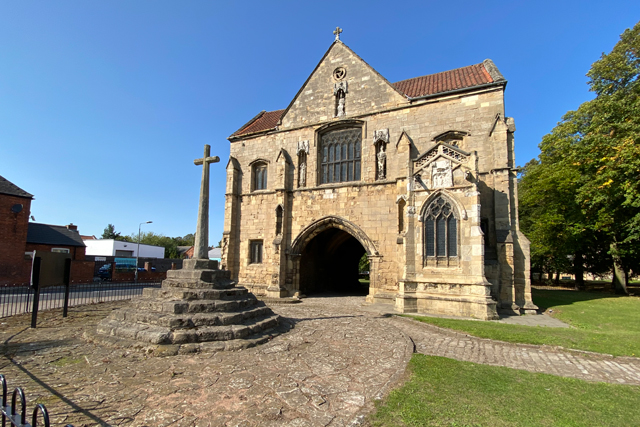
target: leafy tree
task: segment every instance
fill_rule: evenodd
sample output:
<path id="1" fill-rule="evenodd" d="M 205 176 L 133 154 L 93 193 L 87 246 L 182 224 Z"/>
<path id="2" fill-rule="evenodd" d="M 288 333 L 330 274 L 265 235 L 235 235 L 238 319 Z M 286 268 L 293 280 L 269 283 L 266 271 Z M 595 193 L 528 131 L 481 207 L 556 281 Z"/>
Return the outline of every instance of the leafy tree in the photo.
<path id="1" fill-rule="evenodd" d="M 359 265 L 358 268 L 359 272 L 362 272 L 369 271 L 370 267 L 370 265 L 368 257 L 366 253 L 365 252 L 359 261 Z"/>
<path id="2" fill-rule="evenodd" d="M 593 65 L 588 74 L 590 89 L 597 94 L 594 100 L 581 106 L 579 110 L 590 117 L 587 133 L 575 153 L 576 160 L 583 172 L 583 178 L 578 196 L 586 212 L 593 220 L 596 228 L 605 233 L 609 239 L 611 256 L 614 262 L 614 285 L 617 292 L 628 293 L 626 289 L 629 273 L 633 268 L 637 271 L 637 260 L 640 253 L 640 64 L 640 21 L 632 29 L 628 29 L 621 35 L 621 39 L 609 54 L 604 54 Z"/>
<path id="3" fill-rule="evenodd" d="M 115 226 L 112 224 L 108 224 L 106 228 L 104 230 L 101 237 L 103 239 L 116 239 L 120 237 L 121 233 L 115 231 Z"/>
<path id="4" fill-rule="evenodd" d="M 188 234 L 183 237 L 175 237 L 174 239 L 178 247 L 179 246 L 193 246 L 195 241 L 195 237 L 194 234 Z"/>
<path id="5" fill-rule="evenodd" d="M 129 236 L 122 236 L 120 232 L 116 232 L 114 224 L 109 224 L 104 230 L 101 236 L 102 239 L 115 239 L 113 240 L 132 242 L 137 241 L 137 236 L 135 240 Z"/>
<path id="6" fill-rule="evenodd" d="M 156 246 L 160 246 L 165 248 L 165 258 L 178 258 L 178 251 L 176 241 L 175 239 L 161 234 L 156 234 L 152 232 L 142 232 L 140 236 L 140 243 L 150 245 Z M 137 242 L 138 238 L 137 234 L 133 234 L 129 237 L 133 240 L 131 241 Z"/>
<path id="7" fill-rule="evenodd" d="M 625 31 L 611 53 L 602 55 L 601 59 L 595 62 L 588 74 L 590 89 L 596 93 L 596 98 L 583 104 L 575 111 L 568 112 L 550 134 L 543 137 L 539 162 L 528 163 L 521 183 L 520 198 L 523 230 L 531 236 L 534 262 L 549 263 L 558 271 L 568 268 L 565 261 L 572 260 L 574 272 L 580 272 L 585 265 L 594 272 L 602 269 L 602 259 L 610 259 L 614 273 L 613 285 L 617 293 L 627 293 L 627 281 L 631 271 L 640 272 L 638 260 L 640 253 L 640 102 L 640 22 L 632 28 Z"/>

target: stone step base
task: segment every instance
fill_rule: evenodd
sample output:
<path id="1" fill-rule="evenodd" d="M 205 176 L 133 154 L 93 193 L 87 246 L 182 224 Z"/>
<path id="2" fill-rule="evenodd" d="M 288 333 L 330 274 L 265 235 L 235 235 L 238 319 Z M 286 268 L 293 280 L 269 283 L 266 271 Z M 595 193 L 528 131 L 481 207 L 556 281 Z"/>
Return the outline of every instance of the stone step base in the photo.
<path id="1" fill-rule="evenodd" d="M 247 294 L 243 296 L 232 300 L 186 300 L 168 301 L 159 299 L 143 297 L 131 300 L 131 307 L 135 310 L 169 314 L 188 314 L 222 312 L 233 312 L 249 308 L 255 306 L 258 302 L 254 295 Z"/>
<path id="2" fill-rule="evenodd" d="M 290 322 L 282 319 L 275 328 L 265 330 L 245 338 L 225 341 L 220 341 L 197 343 L 175 344 L 152 344 L 135 340 L 97 333 L 93 331 L 88 331 L 83 334 L 84 339 L 97 344 L 118 348 L 141 351 L 151 356 L 159 357 L 172 356 L 181 354 L 204 353 L 213 353 L 221 351 L 236 351 L 256 346 L 267 342 L 275 336 L 287 332 L 295 326 Z"/>
<path id="3" fill-rule="evenodd" d="M 114 311 L 108 316 L 108 319 L 123 323 L 139 323 L 154 326 L 159 326 L 172 329 L 201 327 L 204 326 L 222 326 L 226 325 L 239 324 L 255 317 L 264 316 L 271 314 L 271 310 L 263 304 L 258 304 L 254 307 L 240 312 L 223 312 L 188 314 L 182 314 L 178 315 L 144 311 L 140 311 L 132 308 L 126 308 Z"/>
<path id="4" fill-rule="evenodd" d="M 237 282 L 229 279 L 219 279 L 212 281 L 205 281 L 197 279 L 167 278 L 162 283 L 162 288 L 175 288 L 198 289 L 230 289 L 237 285 Z"/>
<path id="5" fill-rule="evenodd" d="M 123 322 L 107 318 L 98 324 L 97 331 L 100 334 L 144 342 L 151 344 L 175 344 L 198 343 L 217 341 L 226 341 L 247 338 L 252 335 L 266 331 L 278 325 L 279 316 L 275 314 L 270 314 L 246 320 L 240 324 L 220 326 L 206 326 L 189 329 L 182 329 L 172 330 L 166 327 L 136 323 Z"/>
<path id="6" fill-rule="evenodd" d="M 248 289 L 241 287 L 236 287 L 229 289 L 191 289 L 167 287 L 162 289 L 152 288 L 143 288 L 143 297 L 170 300 L 224 300 L 235 299 L 239 297 L 245 297 L 248 293 Z"/>

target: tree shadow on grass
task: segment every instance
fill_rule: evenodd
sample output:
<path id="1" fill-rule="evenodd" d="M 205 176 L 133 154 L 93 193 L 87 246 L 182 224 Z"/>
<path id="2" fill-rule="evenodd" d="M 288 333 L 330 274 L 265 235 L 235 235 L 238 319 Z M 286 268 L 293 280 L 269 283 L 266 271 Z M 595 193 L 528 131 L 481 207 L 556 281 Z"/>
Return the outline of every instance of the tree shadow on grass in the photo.
<path id="1" fill-rule="evenodd" d="M 563 306 L 581 302 L 594 300 L 616 298 L 628 298 L 627 296 L 614 294 L 609 292 L 597 291 L 578 291 L 559 288 L 555 289 L 542 289 L 532 288 L 532 298 L 534 303 L 538 306 L 540 310 L 544 311 L 551 307 Z"/>

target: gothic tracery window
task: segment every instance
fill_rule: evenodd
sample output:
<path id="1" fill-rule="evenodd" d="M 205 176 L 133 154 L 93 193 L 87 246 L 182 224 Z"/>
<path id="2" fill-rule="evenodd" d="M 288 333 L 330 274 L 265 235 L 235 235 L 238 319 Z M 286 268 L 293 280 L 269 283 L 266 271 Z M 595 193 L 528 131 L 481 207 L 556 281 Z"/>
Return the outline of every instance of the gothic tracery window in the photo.
<path id="1" fill-rule="evenodd" d="M 359 181 L 361 178 L 361 146 L 362 132 L 360 128 L 348 128 L 328 132 L 321 135 L 320 152 L 320 180 L 322 184 L 327 183 L 334 183 L 352 181 Z"/>
<path id="2" fill-rule="evenodd" d="M 429 204 L 423 215 L 424 239 L 424 253 L 427 259 L 431 257 L 440 259 L 457 258 L 458 254 L 458 220 L 451 204 L 445 197 L 439 196 Z"/>

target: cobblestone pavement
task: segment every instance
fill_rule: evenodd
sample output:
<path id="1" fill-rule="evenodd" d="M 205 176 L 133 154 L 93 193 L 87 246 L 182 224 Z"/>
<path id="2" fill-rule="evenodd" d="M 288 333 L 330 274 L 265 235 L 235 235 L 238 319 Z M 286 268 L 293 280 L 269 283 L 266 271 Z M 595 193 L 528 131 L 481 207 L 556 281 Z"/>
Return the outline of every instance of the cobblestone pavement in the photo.
<path id="1" fill-rule="evenodd" d="M 552 347 L 512 344 L 476 338 L 404 318 L 391 316 L 381 307 L 363 306 L 364 297 L 306 298 L 302 304 L 273 306 L 274 310 L 295 324 L 294 329 L 262 346 L 237 352 L 167 357 L 148 357 L 140 353 L 97 346 L 82 340 L 82 335 L 121 303 L 110 303 L 73 308 L 68 319 L 62 319 L 59 311 L 42 313 L 40 325 L 35 331 L 28 328 L 29 317 L 19 316 L 0 320 L 1 353 L 0 372 L 8 377 L 10 387 L 23 386 L 28 395 L 29 409 L 36 403 L 46 403 L 56 426 L 69 422 L 77 426 L 348 426 L 373 409 L 373 402 L 399 383 L 414 347 L 424 354 L 596 381 L 640 385 L 640 359 L 575 352 Z"/>
<path id="2" fill-rule="evenodd" d="M 72 308 L 69 318 L 62 320 L 60 311 L 40 313 L 38 329 L 29 329 L 29 316 L 0 319 L 0 348 L 0 372 L 8 378 L 10 388 L 21 385 L 27 394 L 29 411 L 37 403 L 44 403 L 49 409 L 55 426 L 72 423 L 76 426 L 316 426 L 346 426 L 372 409 L 373 400 L 381 397 L 400 380 L 413 351 L 413 343 L 403 332 L 374 313 L 363 313 L 353 309 L 358 304 L 325 304 L 322 299 L 299 304 L 274 306 L 275 311 L 295 323 L 294 329 L 261 346 L 236 352 L 168 357 L 150 357 L 131 351 L 97 346 L 82 340 L 82 332 L 91 329 L 112 310 L 124 303 L 109 303 Z"/>
<path id="3" fill-rule="evenodd" d="M 427 355 L 440 356 L 458 360 L 524 370 L 592 381 L 636 385 L 640 385 L 640 359 L 631 357 L 614 357 L 595 353 L 565 350 L 556 347 L 519 344 L 515 344 L 478 338 L 429 325 L 407 318 L 394 317 L 388 321 L 410 336 L 415 343 L 417 352 Z"/>

